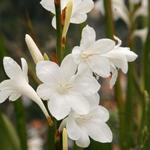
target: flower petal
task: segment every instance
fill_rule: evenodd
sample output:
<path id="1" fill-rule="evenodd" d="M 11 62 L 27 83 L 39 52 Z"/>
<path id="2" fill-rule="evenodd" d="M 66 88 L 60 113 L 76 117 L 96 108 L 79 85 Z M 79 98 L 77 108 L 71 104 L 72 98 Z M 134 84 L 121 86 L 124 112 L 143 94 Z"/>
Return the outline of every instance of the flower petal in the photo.
<path id="1" fill-rule="evenodd" d="M 22 70 L 25 78 L 28 83 L 28 66 L 26 60 L 23 58 L 21 58 Z"/>
<path id="2" fill-rule="evenodd" d="M 110 76 L 110 63 L 108 59 L 104 57 L 98 56 L 100 55 L 94 55 L 96 56 L 89 57 L 87 62 L 91 70 L 98 75 L 105 78 Z"/>
<path id="3" fill-rule="evenodd" d="M 87 124 L 86 129 L 89 136 L 96 141 L 103 143 L 113 142 L 112 141 L 112 133 L 110 129 L 106 123 L 98 123 L 96 124 L 91 122 Z"/>
<path id="4" fill-rule="evenodd" d="M 101 40 L 97 40 L 92 46 L 87 49 L 92 50 L 94 51 L 92 52 L 97 52 L 99 54 L 103 54 L 112 50 L 115 46 L 115 41 L 114 41 L 110 39 L 99 39 Z"/>
<path id="5" fill-rule="evenodd" d="M 60 96 L 56 94 L 57 95 L 53 94 L 53 97 L 51 94 L 51 99 L 52 100 L 48 101 L 48 107 L 52 115 L 58 120 L 60 120 L 64 118 L 70 113 L 71 109 L 71 108 L 68 104 L 65 98 L 65 96 L 64 98 L 61 94 Z"/>
<path id="6" fill-rule="evenodd" d="M 36 73 L 39 79 L 43 82 L 50 82 L 50 83 L 58 80 L 56 79 L 59 79 L 60 71 L 59 72 L 59 67 L 56 63 L 49 61 L 43 61 L 39 62 L 36 66 Z"/>
<path id="7" fill-rule="evenodd" d="M 8 98 L 12 91 L 8 90 L 3 90 L 5 91 L 0 91 L 0 103 L 2 103 Z"/>
<path id="8" fill-rule="evenodd" d="M 92 123 L 96 122 L 95 123 L 101 121 L 99 122 L 104 122 L 108 121 L 109 117 L 109 113 L 107 109 L 102 106 L 98 105 L 100 106 L 97 105 L 94 109 L 93 107 L 93 111 L 92 109 L 90 113 L 92 114 L 91 122 L 94 122 Z"/>
<path id="9" fill-rule="evenodd" d="M 84 27 L 84 29 L 82 31 L 82 36 L 81 40 L 80 45 L 82 48 L 89 48 L 93 43 L 94 45 L 94 43 L 96 39 L 96 35 L 95 30 L 91 27 L 87 25 L 88 26 Z"/>
<path id="10" fill-rule="evenodd" d="M 75 0 L 79 2 L 74 3 L 74 14 L 76 12 L 87 13 L 91 11 L 94 7 L 94 3 L 93 0 Z"/>
<path id="11" fill-rule="evenodd" d="M 42 84 L 38 86 L 37 91 L 38 95 L 44 100 L 50 100 L 51 94 L 52 93 L 51 90 L 53 89 L 49 88 L 51 87 L 45 84 Z"/>
<path id="12" fill-rule="evenodd" d="M 54 28 L 55 30 L 56 28 L 56 18 L 55 15 L 52 19 L 52 25 Z"/>
<path id="13" fill-rule="evenodd" d="M 16 91 L 12 91 L 14 92 L 10 94 L 12 95 L 9 96 L 9 100 L 12 101 L 14 101 L 20 98 L 21 96 L 21 94 Z"/>
<path id="14" fill-rule="evenodd" d="M 74 62 L 71 54 L 70 54 L 66 56 L 63 60 L 60 67 L 61 72 L 65 78 L 66 79 L 68 80 L 70 78 L 74 75 L 75 75 L 75 74 L 77 70 L 77 64 L 74 63 L 76 62 Z"/>
<path id="15" fill-rule="evenodd" d="M 90 109 L 90 106 L 88 101 L 85 97 L 78 93 L 73 92 L 71 93 L 70 91 L 70 95 L 68 92 L 68 95 L 66 97 L 67 100 L 69 105 L 71 106 L 72 110 L 73 110 L 77 113 L 81 115 L 84 115 L 88 113 Z"/>
<path id="16" fill-rule="evenodd" d="M 81 134 L 81 130 L 77 123 L 75 122 L 74 118 L 70 115 L 67 119 L 66 127 L 68 134 L 69 138 L 71 138 L 73 140 L 78 140 L 80 138 Z"/>
<path id="17" fill-rule="evenodd" d="M 54 0 L 41 0 L 40 5 L 41 3 L 42 7 L 51 12 L 54 14 L 55 14 L 55 11 Z"/>
<path id="18" fill-rule="evenodd" d="M 70 20 L 71 23 L 80 24 L 86 21 L 87 17 L 87 14 L 75 13 L 71 18 L 71 22 Z"/>
<path id="19" fill-rule="evenodd" d="M 80 55 L 83 50 L 84 49 L 78 46 L 75 46 L 72 51 L 72 56 L 74 60 L 75 63 L 78 64 L 81 62 L 81 58 Z"/>
<path id="20" fill-rule="evenodd" d="M 76 139 L 76 143 L 79 147 L 83 147 L 84 148 L 89 146 L 90 142 L 89 135 L 88 137 L 87 133 L 82 130 L 81 133 L 83 134 L 81 134 L 79 139 L 77 141 Z"/>
<path id="21" fill-rule="evenodd" d="M 14 78 L 18 77 L 22 77 L 23 74 L 21 68 L 20 67 L 12 58 L 8 57 L 4 57 L 3 61 L 4 69 L 5 71 L 8 76 L 9 77 L 14 79 Z"/>

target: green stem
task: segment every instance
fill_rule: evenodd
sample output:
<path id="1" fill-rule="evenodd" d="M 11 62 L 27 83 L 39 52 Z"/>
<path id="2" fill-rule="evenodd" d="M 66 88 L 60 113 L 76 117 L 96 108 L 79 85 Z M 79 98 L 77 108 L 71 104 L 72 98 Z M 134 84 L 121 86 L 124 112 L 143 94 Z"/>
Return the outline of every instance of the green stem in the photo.
<path id="1" fill-rule="evenodd" d="M 124 113 L 124 103 L 123 96 L 120 83 L 120 78 L 118 75 L 118 79 L 115 86 L 115 99 L 117 102 L 118 111 L 119 115 L 119 134 L 120 146 L 122 150 L 124 150 L 124 143 L 126 140 L 124 137 L 124 116 L 125 118 Z M 114 36 L 115 30 L 113 20 L 112 5 L 112 1 L 110 0 L 104 0 L 105 15 L 106 25 L 106 31 L 107 37 L 111 38 L 112 40 L 113 38 L 113 34 Z"/>
<path id="2" fill-rule="evenodd" d="M 150 116 L 149 118 L 150 114 L 150 96 L 149 98 L 150 92 L 150 71 L 149 67 L 150 61 L 150 41 L 149 43 L 150 39 L 150 1 L 148 1 L 148 20 L 147 18 L 148 22 L 148 34 L 145 45 L 144 49 L 144 53 L 143 57 L 144 57 L 143 61 L 143 65 L 144 71 L 143 69 L 144 77 L 144 81 L 145 91 L 146 91 L 148 96 L 145 99 L 145 109 L 143 111 L 143 123 L 141 128 L 142 129 L 140 130 L 145 129 L 145 132 L 142 132 L 142 135 L 143 139 L 141 141 L 141 148 L 142 150 L 146 150 L 149 146 L 150 148 L 150 133 L 149 135 L 150 131 Z"/>
<path id="3" fill-rule="evenodd" d="M 61 63 L 62 57 L 62 30 L 61 15 L 61 2 L 62 1 L 58 0 L 53 1 L 55 2 L 55 6 L 56 18 L 56 28 L 57 42 L 57 48 L 56 52 L 59 64 Z"/>
<path id="4" fill-rule="evenodd" d="M 16 115 L 16 122 L 18 135 L 20 139 L 21 150 L 27 150 L 27 138 L 26 125 L 25 114 L 23 104 L 21 100 L 18 100 L 14 102 L 14 106 Z"/>

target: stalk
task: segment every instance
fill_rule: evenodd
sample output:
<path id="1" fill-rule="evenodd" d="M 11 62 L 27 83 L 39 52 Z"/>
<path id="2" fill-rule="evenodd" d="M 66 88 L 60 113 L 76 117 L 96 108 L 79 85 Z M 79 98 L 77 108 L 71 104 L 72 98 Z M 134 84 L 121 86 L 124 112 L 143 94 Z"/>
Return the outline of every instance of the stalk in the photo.
<path id="1" fill-rule="evenodd" d="M 144 53 L 143 57 L 144 57 L 143 61 L 143 65 L 144 71 L 143 70 L 144 76 L 144 84 L 146 96 L 145 97 L 145 106 L 143 110 L 143 117 L 142 119 L 143 121 L 141 129 L 141 137 L 142 135 L 141 144 L 141 149 L 144 150 L 145 150 L 150 147 L 150 133 L 149 135 L 150 131 L 150 116 L 149 118 L 150 114 L 150 71 L 149 67 L 150 59 L 150 41 L 149 43 L 150 39 L 150 1 L 148 1 L 148 34 L 145 45 L 144 49 Z"/>
<path id="2" fill-rule="evenodd" d="M 59 64 L 61 63 L 62 57 L 62 30 L 61 15 L 61 0 L 56 0 L 54 1 L 55 5 L 56 19 L 56 29 L 57 43 L 57 48 L 56 52 Z"/>
<path id="3" fill-rule="evenodd" d="M 119 119 L 119 139 L 121 150 L 125 150 L 124 147 L 124 141 L 126 140 L 124 136 L 124 105 L 121 87 L 119 77 L 118 75 L 118 79 L 115 86 L 115 99 L 117 102 L 118 111 Z M 106 31 L 107 37 L 113 39 L 113 34 L 114 36 L 115 30 L 113 20 L 112 5 L 112 1 L 110 0 L 104 0 L 105 15 L 106 25 Z"/>
<path id="4" fill-rule="evenodd" d="M 16 117 L 16 123 L 18 135 L 20 140 L 21 150 L 27 150 L 27 137 L 26 124 L 25 113 L 22 101 L 20 100 L 18 100 L 14 102 L 14 105 Z"/>

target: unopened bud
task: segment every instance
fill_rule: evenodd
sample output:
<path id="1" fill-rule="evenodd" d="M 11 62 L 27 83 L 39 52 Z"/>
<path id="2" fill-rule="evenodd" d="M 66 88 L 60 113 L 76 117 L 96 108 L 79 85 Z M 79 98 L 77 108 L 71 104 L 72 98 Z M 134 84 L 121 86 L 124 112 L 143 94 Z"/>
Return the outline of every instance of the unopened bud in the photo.
<path id="1" fill-rule="evenodd" d="M 33 59 L 35 63 L 35 64 L 39 62 L 39 61 L 43 61 L 44 59 L 44 58 L 39 49 L 33 40 L 30 36 L 31 35 L 26 34 L 25 36 L 25 40 L 28 48 Z"/>

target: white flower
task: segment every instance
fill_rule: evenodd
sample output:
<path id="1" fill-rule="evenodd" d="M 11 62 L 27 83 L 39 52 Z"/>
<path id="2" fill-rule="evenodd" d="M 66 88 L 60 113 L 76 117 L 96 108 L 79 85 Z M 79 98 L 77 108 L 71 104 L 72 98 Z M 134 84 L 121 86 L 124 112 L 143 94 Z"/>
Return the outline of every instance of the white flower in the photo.
<path id="1" fill-rule="evenodd" d="M 34 90 L 28 83 L 28 75 L 27 77 L 28 67 L 25 59 L 21 58 L 22 70 L 21 68 L 12 58 L 8 57 L 4 57 L 4 58 L 3 62 L 5 71 L 7 75 L 10 79 L 4 81 L 0 83 L 0 103 L 3 103 L 8 97 L 10 101 L 14 101 L 16 100 L 23 95 L 24 96 L 26 96 L 33 100 L 36 104 L 37 103 L 44 113 L 48 120 L 49 116 L 49 115 L 45 107 L 40 98 Z"/>
<path id="2" fill-rule="evenodd" d="M 96 35 L 94 29 L 88 26 L 87 26 L 83 29 L 82 34 L 82 38 L 79 46 L 74 47 L 73 52 L 72 50 L 72 55 L 74 59 L 75 63 L 79 64 L 79 66 L 85 66 L 98 75 L 104 77 L 108 77 L 110 76 L 110 72 L 112 72 L 112 68 L 116 68 L 115 69 L 119 68 L 125 73 L 127 73 L 128 67 L 128 62 L 134 61 L 137 57 L 138 56 L 127 47 L 121 47 L 121 42 L 117 37 L 118 42 L 117 46 L 114 40 L 108 39 L 101 39 L 96 41 Z"/>
<path id="3" fill-rule="evenodd" d="M 39 63 L 37 62 L 44 60 L 44 58 L 39 49 L 33 40 L 30 36 L 31 35 L 26 34 L 25 36 L 25 40 L 31 55 L 35 63 Z"/>
<path id="4" fill-rule="evenodd" d="M 67 55 L 62 62 L 60 67 L 56 64 L 50 61 L 47 61 L 39 62 L 36 67 L 37 75 L 39 78 L 43 83 L 38 87 L 37 91 L 41 98 L 45 100 L 48 100 L 48 106 L 51 113 L 57 120 L 60 120 L 67 116 L 70 112 L 72 110 L 80 114 L 87 114 L 89 111 L 89 107 L 90 109 L 89 103 L 86 97 L 88 97 L 94 94 L 99 90 L 100 86 L 98 82 L 96 80 L 92 75 L 92 74 L 86 71 L 79 68 L 77 73 L 76 74 L 77 69 L 77 65 L 73 62 L 71 55 Z"/>
<path id="5" fill-rule="evenodd" d="M 94 4 L 93 0 L 73 0 L 73 8 L 70 22 L 75 24 L 79 24 L 85 22 L 87 18 L 87 13 L 91 11 L 93 9 L 94 5 Z M 55 11 L 54 0 L 43 0 L 40 2 L 43 7 L 47 10 L 54 14 L 55 14 Z M 62 11 L 64 10 L 68 2 L 68 0 L 61 0 L 61 7 Z M 54 26 L 56 29 L 56 18 L 54 17 L 52 21 L 53 28 Z"/>
<path id="6" fill-rule="evenodd" d="M 69 138 L 75 141 L 78 146 L 83 147 L 88 147 L 90 143 L 90 138 L 91 138 L 96 141 L 104 143 L 111 142 L 112 140 L 112 133 L 110 129 L 106 123 L 107 122 L 109 118 L 109 114 L 107 110 L 104 107 L 96 105 L 98 106 L 94 107 L 93 107 L 89 113 L 90 114 L 84 115 L 79 115 L 72 112 L 67 118 L 63 120 L 61 124 L 59 129 L 60 131 L 65 127 L 66 127 L 68 135 Z"/>

